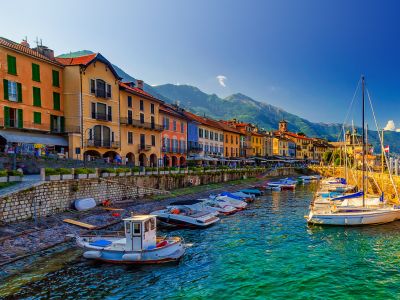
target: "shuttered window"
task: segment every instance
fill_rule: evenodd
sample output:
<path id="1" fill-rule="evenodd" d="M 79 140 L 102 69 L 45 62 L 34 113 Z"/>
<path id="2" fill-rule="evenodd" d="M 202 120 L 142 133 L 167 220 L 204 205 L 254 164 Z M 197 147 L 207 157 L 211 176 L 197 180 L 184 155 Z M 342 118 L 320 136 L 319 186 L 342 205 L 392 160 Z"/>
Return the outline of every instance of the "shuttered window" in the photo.
<path id="1" fill-rule="evenodd" d="M 130 96 L 128 96 L 127 100 L 127 104 L 130 109 L 132 106 L 132 97 Z"/>
<path id="2" fill-rule="evenodd" d="M 39 107 L 41 107 L 41 92 L 40 88 L 37 87 L 33 87 L 33 105 Z"/>
<path id="3" fill-rule="evenodd" d="M 4 125 L 5 127 L 9 127 L 10 125 L 10 108 L 6 106 L 4 108 Z"/>
<path id="4" fill-rule="evenodd" d="M 9 55 L 7 55 L 8 74 L 17 75 L 16 58 L 16 57 Z"/>
<path id="5" fill-rule="evenodd" d="M 17 113 L 18 115 L 17 114 L 18 124 L 18 128 L 23 128 L 23 111 L 22 109 L 18 109 Z"/>
<path id="6" fill-rule="evenodd" d="M 52 70 L 52 82 L 54 87 L 58 87 L 60 86 L 59 81 L 59 71 L 55 70 Z"/>
<path id="7" fill-rule="evenodd" d="M 112 107 L 110 106 L 107 107 L 108 116 L 107 117 L 108 121 L 112 121 Z"/>
<path id="8" fill-rule="evenodd" d="M 33 115 L 34 119 L 34 123 L 37 124 L 41 124 L 41 113 L 39 112 L 34 112 Z"/>
<path id="9" fill-rule="evenodd" d="M 133 132 L 128 132 L 128 144 L 133 144 Z"/>
<path id="10" fill-rule="evenodd" d="M 151 135 L 151 145 L 154 146 L 155 146 L 156 142 L 156 139 L 154 135 Z"/>
<path id="11" fill-rule="evenodd" d="M 56 110 L 60 110 L 60 94 L 56 92 L 53 92 L 53 109 Z"/>
<path id="12" fill-rule="evenodd" d="M 40 66 L 37 64 L 32 63 L 32 80 L 35 81 L 40 82 Z"/>
<path id="13" fill-rule="evenodd" d="M 22 84 L 4 79 L 3 80 L 4 100 L 8 100 L 18 102 L 22 102 Z"/>

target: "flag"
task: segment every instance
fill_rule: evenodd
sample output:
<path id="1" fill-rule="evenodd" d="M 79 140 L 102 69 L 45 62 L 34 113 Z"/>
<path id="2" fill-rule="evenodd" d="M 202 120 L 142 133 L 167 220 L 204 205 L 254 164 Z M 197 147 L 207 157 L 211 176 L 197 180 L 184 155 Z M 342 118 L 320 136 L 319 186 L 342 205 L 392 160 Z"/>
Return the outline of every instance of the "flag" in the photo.
<path id="1" fill-rule="evenodd" d="M 389 153 L 390 148 L 389 145 L 384 148 L 384 152 Z"/>

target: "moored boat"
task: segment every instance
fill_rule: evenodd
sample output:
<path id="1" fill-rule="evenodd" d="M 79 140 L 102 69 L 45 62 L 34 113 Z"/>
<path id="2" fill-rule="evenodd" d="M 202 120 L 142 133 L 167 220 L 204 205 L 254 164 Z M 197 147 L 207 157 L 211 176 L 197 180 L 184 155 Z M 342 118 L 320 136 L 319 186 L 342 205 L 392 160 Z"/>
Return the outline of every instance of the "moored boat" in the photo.
<path id="1" fill-rule="evenodd" d="M 156 233 L 156 217 L 153 215 L 139 215 L 124 219 L 124 236 L 119 235 L 89 236 L 77 236 L 76 241 L 78 246 L 86 250 L 83 254 L 84 258 L 113 263 L 136 264 L 146 264 L 170 262 L 179 260 L 185 254 L 185 247 L 183 241 L 180 237 L 157 238 Z"/>

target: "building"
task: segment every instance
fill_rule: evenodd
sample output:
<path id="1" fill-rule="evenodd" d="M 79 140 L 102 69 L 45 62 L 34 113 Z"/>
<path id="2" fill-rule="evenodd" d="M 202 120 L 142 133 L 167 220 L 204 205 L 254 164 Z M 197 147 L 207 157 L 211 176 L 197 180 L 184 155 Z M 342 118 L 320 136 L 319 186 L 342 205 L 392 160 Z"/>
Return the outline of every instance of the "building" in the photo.
<path id="1" fill-rule="evenodd" d="M 163 165 L 171 167 L 186 166 L 187 146 L 187 118 L 184 114 L 182 109 L 176 106 L 165 104 L 160 105 L 160 123 L 162 123 L 164 128 L 161 134 L 162 146 L 162 153 Z"/>
<path id="2" fill-rule="evenodd" d="M 254 128 L 252 132 L 251 133 L 251 145 L 253 153 L 253 156 L 260 157 L 266 156 L 265 155 L 265 136 L 262 134 L 257 132 L 257 128 Z"/>
<path id="3" fill-rule="evenodd" d="M 187 156 L 193 157 L 200 154 L 202 152 L 202 148 L 199 143 L 199 125 L 201 124 L 193 119 L 188 118 L 187 121 L 187 128 L 188 126 L 187 135 Z"/>
<path id="4" fill-rule="evenodd" d="M 223 131 L 224 137 L 224 156 L 227 158 L 236 158 L 240 157 L 240 149 L 241 133 L 235 128 L 228 125 L 222 121 L 218 122 L 218 124 Z"/>
<path id="5" fill-rule="evenodd" d="M 80 159 L 86 158 L 90 159 L 95 158 L 103 158 L 108 161 L 119 160 L 121 158 L 119 96 L 119 88 L 120 78 L 113 66 L 104 56 L 98 53 L 70 58 L 56 58 L 58 62 L 64 65 L 63 88 L 64 99 L 67 104 L 64 109 L 66 126 L 71 128 L 76 127 L 69 135 L 69 144 L 70 156 Z"/>
<path id="6" fill-rule="evenodd" d="M 160 106 L 163 103 L 143 90 L 143 81 L 138 80 L 136 85 L 132 82 L 128 83 L 119 83 L 120 93 L 119 97 L 120 105 L 121 143 L 121 153 L 122 159 L 131 165 L 149 166 L 153 167 L 158 166 L 161 158 L 161 133 L 163 130 L 163 126 L 160 120 L 159 113 Z"/>
<path id="7" fill-rule="evenodd" d="M 323 157 L 323 154 L 328 151 L 329 148 L 331 147 L 327 141 L 323 139 L 317 138 L 313 138 L 313 160 L 320 161 L 322 161 Z"/>
<path id="8" fill-rule="evenodd" d="M 0 148 L 10 153 L 24 153 L 29 154 L 46 152 L 64 156 L 68 149 L 68 141 L 64 136 L 66 132 L 64 116 L 63 77 L 63 65 L 54 59 L 54 51 L 45 46 L 39 45 L 35 48 L 31 48 L 27 41 L 23 41 L 19 44 L 4 38 L 0 38 L 0 89 L 1 93 L 0 100 Z"/>

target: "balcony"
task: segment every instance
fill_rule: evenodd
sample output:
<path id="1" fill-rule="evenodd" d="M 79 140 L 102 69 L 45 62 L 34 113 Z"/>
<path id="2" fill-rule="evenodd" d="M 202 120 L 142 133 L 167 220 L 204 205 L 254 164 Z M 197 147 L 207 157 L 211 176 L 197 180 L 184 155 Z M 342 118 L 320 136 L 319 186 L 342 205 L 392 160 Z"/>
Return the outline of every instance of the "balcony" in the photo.
<path id="1" fill-rule="evenodd" d="M 112 149 L 116 149 L 120 147 L 120 142 L 118 142 L 107 140 L 88 139 L 87 141 L 86 139 L 86 147 L 95 147 Z"/>
<path id="2" fill-rule="evenodd" d="M 120 118 L 120 123 L 124 125 L 129 125 L 134 127 L 147 129 L 159 131 L 163 131 L 164 129 L 163 125 L 161 125 L 149 122 L 142 122 L 139 120 L 135 120 L 131 118 L 123 117 Z"/>
<path id="3" fill-rule="evenodd" d="M 150 151 L 152 147 L 152 145 L 139 144 L 138 146 L 139 150 L 139 152 L 148 151 Z"/>
<path id="4" fill-rule="evenodd" d="M 198 143 L 194 142 L 189 142 L 188 145 L 188 151 L 191 152 L 201 152 L 202 150 L 202 148 Z"/>
<path id="5" fill-rule="evenodd" d="M 94 119 L 104 121 L 112 121 L 112 114 L 104 113 L 102 113 L 92 112 L 92 116 L 91 114 L 92 119 Z"/>

